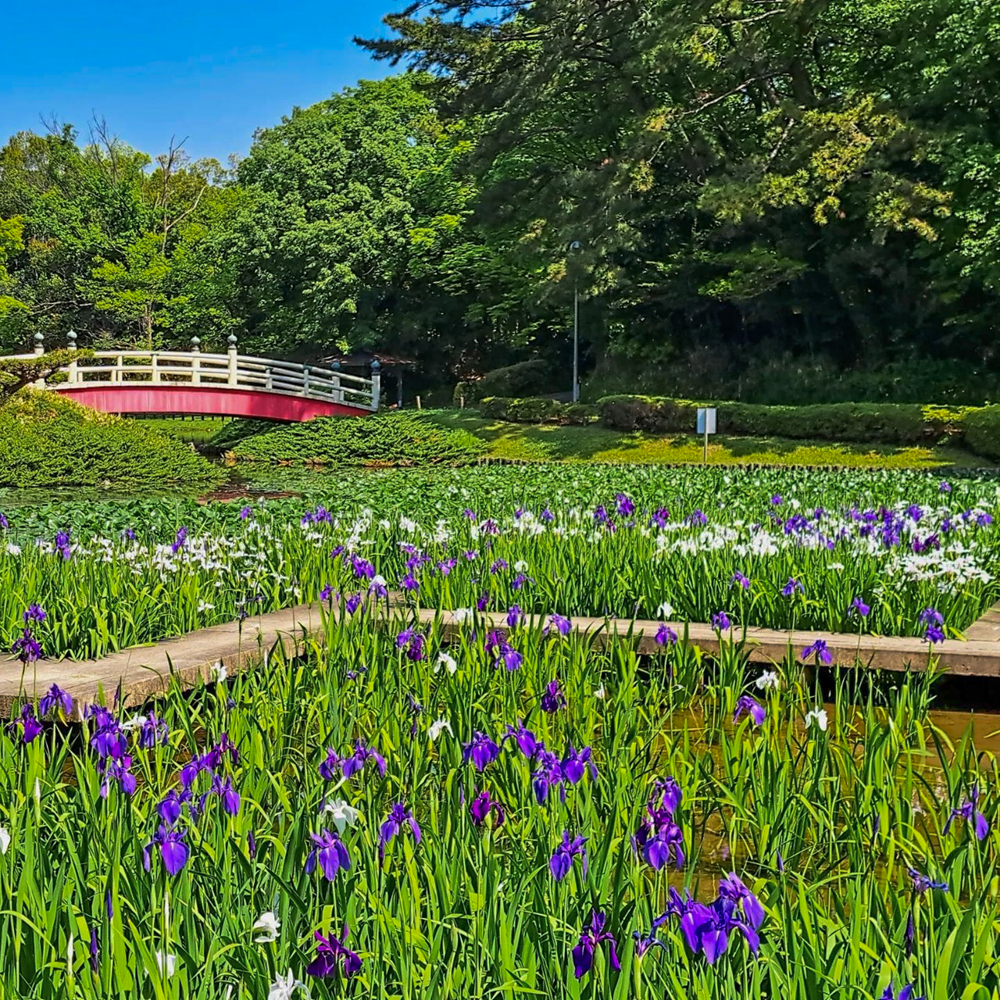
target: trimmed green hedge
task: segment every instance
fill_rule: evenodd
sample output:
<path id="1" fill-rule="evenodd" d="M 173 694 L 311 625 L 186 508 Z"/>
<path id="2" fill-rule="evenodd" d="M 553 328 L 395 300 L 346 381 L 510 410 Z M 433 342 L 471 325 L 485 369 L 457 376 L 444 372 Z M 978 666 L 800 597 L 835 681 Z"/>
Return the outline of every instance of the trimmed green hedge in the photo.
<path id="1" fill-rule="evenodd" d="M 463 397 L 466 405 L 472 405 L 488 397 L 535 397 L 551 389 L 552 381 L 552 369 L 548 362 L 540 360 L 532 360 L 493 370 L 487 373 L 479 380 L 459 382 L 454 391 L 453 405 L 458 407 Z"/>
<path id="2" fill-rule="evenodd" d="M 560 403 L 547 397 L 512 398 L 508 397 L 487 397 L 480 401 L 477 408 L 482 415 L 490 418 L 522 423 L 550 423 L 583 425 L 593 422 L 599 416 L 598 407 L 585 404 Z"/>
<path id="3" fill-rule="evenodd" d="M 23 390 L 0 409 L 0 487 L 103 486 L 126 491 L 136 490 L 182 488 L 193 492 L 211 488 L 226 478 L 226 472 L 195 453 L 191 447 L 139 422 L 93 411 L 51 392 Z"/>
<path id="4" fill-rule="evenodd" d="M 992 405 L 972 410 L 966 415 L 964 422 L 964 438 L 966 446 L 977 454 L 996 459 L 1000 458 L 1000 405 Z"/>
<path id="5" fill-rule="evenodd" d="M 862 404 L 851 403 L 798 406 L 769 406 L 729 402 L 705 403 L 656 397 L 621 395 L 602 398 L 598 403 L 602 425 L 621 431 L 641 430 L 651 433 L 694 433 L 696 424 L 696 409 L 701 405 L 716 406 L 718 413 L 718 432 L 727 435 L 907 445 L 926 444 L 945 438 L 956 438 L 961 435 L 969 410 L 909 404 Z"/>
<path id="6" fill-rule="evenodd" d="M 487 449 L 487 445 L 466 431 L 440 427 L 418 413 L 395 413 L 358 417 L 326 417 L 303 423 L 285 425 L 245 439 L 233 449 L 239 460 L 277 463 L 381 467 L 431 465 L 463 465 L 476 461 Z"/>

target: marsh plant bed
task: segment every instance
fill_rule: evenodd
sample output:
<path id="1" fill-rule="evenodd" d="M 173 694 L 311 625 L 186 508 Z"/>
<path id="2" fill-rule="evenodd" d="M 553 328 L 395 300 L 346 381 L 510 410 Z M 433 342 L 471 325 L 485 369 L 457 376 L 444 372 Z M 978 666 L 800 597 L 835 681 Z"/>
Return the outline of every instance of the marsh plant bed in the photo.
<path id="1" fill-rule="evenodd" d="M 521 614 L 654 619 L 776 628 L 926 637 L 931 643 L 964 630 L 999 599 L 995 479 L 944 480 L 918 473 L 749 472 L 642 468 L 548 467 L 340 475 L 318 494 L 243 505 L 148 501 L 120 504 L 18 508 L 10 511 L 0 556 L 0 618 L 7 648 L 22 634 L 24 608 L 38 603 L 48 614 L 33 630 L 46 656 L 89 657 L 247 616 L 338 596 L 356 605 L 398 590 L 414 607 L 492 611 L 517 618 Z"/>
<path id="2" fill-rule="evenodd" d="M 261 668 L 168 699 L 143 716 L 91 708 L 81 734 L 58 723 L 76 707 L 56 688 L 0 737 L 0 993 L 23 1000 L 57 997 L 244 1000 L 298 996 L 456 999 L 531 995 L 547 998 L 877 998 L 885 996 L 995 997 L 998 766 L 966 740 L 953 747 L 927 722 L 928 684 L 910 677 L 884 694 L 838 677 L 838 705 L 858 705 L 833 716 L 791 661 L 761 673 L 730 644 L 710 667 L 690 649 L 668 643 L 641 664 L 628 642 L 598 648 L 553 626 L 546 638 L 468 628 L 444 649 L 441 633 L 406 616 L 382 623 L 362 607 L 323 618 L 324 641 L 292 663 L 276 647 Z"/>

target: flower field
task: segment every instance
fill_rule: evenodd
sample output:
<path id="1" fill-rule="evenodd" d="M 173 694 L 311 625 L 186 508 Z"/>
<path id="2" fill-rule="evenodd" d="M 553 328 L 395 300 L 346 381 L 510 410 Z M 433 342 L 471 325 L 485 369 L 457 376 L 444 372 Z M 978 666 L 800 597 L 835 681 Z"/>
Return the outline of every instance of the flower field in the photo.
<path id="1" fill-rule="evenodd" d="M 702 470 L 494 469 L 339 477 L 336 486 L 307 495 L 241 506 L 154 500 L 94 508 L 68 505 L 7 511 L 6 545 L 0 546 L 0 622 L 8 648 L 20 632 L 22 608 L 35 601 L 51 611 L 43 642 L 48 655 L 91 656 L 331 594 L 366 601 L 397 590 L 416 606 L 494 611 L 706 622 L 720 614 L 737 629 L 744 625 L 920 636 L 958 634 L 1000 598 L 1000 531 L 994 519 L 999 487 L 992 478 L 944 482 L 923 474 L 786 472 L 738 473 Z"/>
<path id="2" fill-rule="evenodd" d="M 751 623 L 914 633 L 933 645 L 995 602 L 996 484 L 989 479 L 942 482 L 918 475 L 613 470 L 584 470 L 545 479 L 537 471 L 485 469 L 459 474 L 352 476 L 339 489 L 243 506 L 161 501 L 6 511 L 0 606 L 13 668 L 27 670 L 40 656 L 90 655 L 301 601 L 321 600 L 315 640 L 299 660 L 262 648 L 260 668 L 160 700 L 141 714 L 88 705 L 82 726 L 66 725 L 73 697 L 55 686 L 0 733 L 0 998 L 466 998 L 872 998 L 1000 998 L 997 958 L 997 761 L 966 738 L 952 743 L 929 718 L 933 673 L 905 675 L 892 685 L 858 670 L 835 672 L 832 706 L 799 662 L 823 659 L 822 643 L 763 669 L 749 664 L 736 625 Z M 582 613 L 713 621 L 725 641 L 712 660 L 685 644 L 664 620 L 653 656 L 611 635 L 598 646 L 569 626 Z M 418 624 L 416 608 L 457 608 L 460 627 L 446 642 L 438 626 Z M 503 612 L 506 628 L 487 627 L 482 611 Z M 389 588 L 406 599 L 389 609 Z"/>
<path id="3" fill-rule="evenodd" d="M 557 628 L 487 633 L 472 613 L 458 641 L 443 648 L 436 631 L 344 612 L 324 617 L 325 643 L 296 663 L 271 652 L 267 667 L 165 700 L 141 717 L 94 709 L 80 731 L 57 725 L 69 705 L 57 689 L 0 736 L 0 980 L 5 997 L 360 997 L 916 997 L 996 997 L 997 766 L 967 743 L 951 746 L 926 723 L 927 683 L 913 678 L 886 694 L 840 675 L 837 713 L 824 708 L 793 662 L 750 670 L 733 644 L 711 665 L 677 645 L 642 661 L 622 642 L 599 651 Z"/>

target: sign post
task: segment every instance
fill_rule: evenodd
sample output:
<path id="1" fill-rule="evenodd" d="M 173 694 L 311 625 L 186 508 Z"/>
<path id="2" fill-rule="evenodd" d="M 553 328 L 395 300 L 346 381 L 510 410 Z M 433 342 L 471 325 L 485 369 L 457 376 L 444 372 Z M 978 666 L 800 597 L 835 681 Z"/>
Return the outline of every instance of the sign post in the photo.
<path id="1" fill-rule="evenodd" d="M 716 434 L 716 417 L 717 413 L 716 408 L 698 408 L 697 413 L 697 432 L 703 435 L 703 459 L 706 465 L 708 461 L 708 450 L 709 434 Z"/>

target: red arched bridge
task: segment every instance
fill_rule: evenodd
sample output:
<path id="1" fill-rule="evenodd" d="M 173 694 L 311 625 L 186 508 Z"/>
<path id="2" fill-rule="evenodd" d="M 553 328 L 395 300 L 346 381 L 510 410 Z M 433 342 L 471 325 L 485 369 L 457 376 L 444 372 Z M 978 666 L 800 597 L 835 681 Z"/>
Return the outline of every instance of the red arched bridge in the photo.
<path id="1" fill-rule="evenodd" d="M 361 416 L 378 410 L 380 393 L 380 372 L 378 362 L 373 362 L 371 378 L 346 374 L 333 367 L 312 366 L 238 354 L 235 337 L 229 337 L 230 349 L 224 354 L 201 353 L 197 338 L 192 339 L 192 351 L 95 351 L 65 367 L 66 379 L 45 387 L 98 411 L 119 414 L 189 415 L 257 418 L 300 423 L 321 416 Z M 43 354 L 41 339 L 36 335 L 35 356 Z M 75 335 L 69 334 L 71 346 L 75 344 Z"/>

